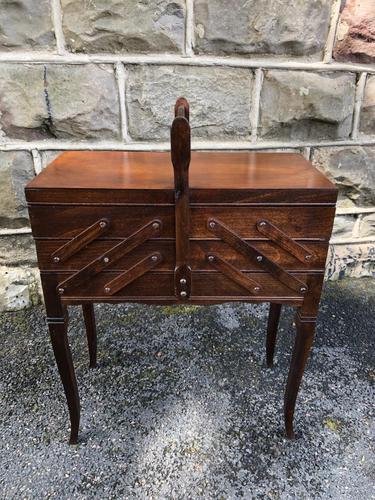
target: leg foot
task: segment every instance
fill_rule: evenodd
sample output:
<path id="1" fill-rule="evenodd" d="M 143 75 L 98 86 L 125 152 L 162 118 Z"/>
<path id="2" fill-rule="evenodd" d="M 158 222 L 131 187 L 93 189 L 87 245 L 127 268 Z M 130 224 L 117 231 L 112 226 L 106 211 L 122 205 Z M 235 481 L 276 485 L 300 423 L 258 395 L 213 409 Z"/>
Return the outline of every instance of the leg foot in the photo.
<path id="1" fill-rule="evenodd" d="M 84 304 L 82 307 L 86 330 L 89 353 L 90 364 L 89 365 L 90 368 L 95 368 L 97 365 L 97 345 L 96 324 L 95 319 L 94 308 L 93 304 Z"/>
<path id="2" fill-rule="evenodd" d="M 71 425 L 70 444 L 76 444 L 78 440 L 78 436 L 80 416 L 80 405 L 77 385 L 72 358 L 67 336 L 66 320 L 63 318 L 54 319 L 53 322 L 49 322 L 48 326 L 54 353 L 59 372 L 63 385 L 68 405 Z"/>
<path id="3" fill-rule="evenodd" d="M 285 427 L 287 438 L 294 439 L 293 420 L 296 401 L 301 381 L 306 363 L 313 341 L 315 330 L 315 320 L 302 320 L 297 313 L 296 321 L 297 329 L 294 346 L 287 382 L 284 403 L 284 409 Z"/>
<path id="4" fill-rule="evenodd" d="M 270 308 L 267 328 L 266 347 L 266 359 L 267 367 L 273 367 L 273 362 L 277 332 L 279 321 L 281 309 L 281 304 L 270 303 Z"/>

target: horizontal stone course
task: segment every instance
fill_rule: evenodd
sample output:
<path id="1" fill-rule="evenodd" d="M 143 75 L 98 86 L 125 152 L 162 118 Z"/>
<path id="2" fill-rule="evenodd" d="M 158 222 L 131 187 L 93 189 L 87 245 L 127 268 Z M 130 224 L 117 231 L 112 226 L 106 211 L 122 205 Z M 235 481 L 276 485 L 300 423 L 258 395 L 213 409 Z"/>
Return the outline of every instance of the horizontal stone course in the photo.
<path id="1" fill-rule="evenodd" d="M 51 4 L 50 0 L 4 0 L 0 2 L 0 51 L 23 50 L 50 50 L 55 48 L 55 37 L 53 29 L 51 13 Z"/>
<path id="2" fill-rule="evenodd" d="M 250 138 L 250 123 L 251 97 L 253 82 L 253 74 L 250 70 L 234 68 L 213 67 L 169 66 L 133 66 L 128 69 L 126 92 L 126 97 L 130 136 L 135 140 L 169 140 L 169 132 L 174 110 L 174 105 L 177 98 L 182 95 L 189 100 L 191 108 L 191 118 L 192 134 L 194 138 L 219 139 L 239 139 Z"/>
<path id="3" fill-rule="evenodd" d="M 1 64 L 0 69 L 0 142 L 8 138 L 30 140 L 49 138 L 68 139 L 120 139 L 120 127 L 118 93 L 112 65 L 29 65 Z"/>
<path id="4" fill-rule="evenodd" d="M 223 55 L 244 55 L 248 54 L 292 56 L 308 56 L 313 55 L 317 58 L 321 58 L 329 28 L 332 0 L 316 0 L 312 1 L 290 0 L 243 0 L 239 2 L 229 2 L 225 0 L 195 0 L 194 5 L 195 27 L 195 53 L 203 53 Z"/>
<path id="5" fill-rule="evenodd" d="M 269 70 L 265 72 L 261 93 L 259 134 L 262 138 L 284 140 L 318 140 L 348 138 L 351 132 L 354 104 L 356 76 L 352 74 L 326 72 L 318 73 L 303 71 Z"/>
<path id="6" fill-rule="evenodd" d="M 63 29 L 67 45 L 73 52 L 139 53 L 182 52 L 184 45 L 185 13 L 185 2 L 181 0 L 150 0 L 144 1 L 128 0 L 124 1 L 112 0 L 100 0 L 93 2 L 88 2 L 80 0 L 62 0 Z"/>

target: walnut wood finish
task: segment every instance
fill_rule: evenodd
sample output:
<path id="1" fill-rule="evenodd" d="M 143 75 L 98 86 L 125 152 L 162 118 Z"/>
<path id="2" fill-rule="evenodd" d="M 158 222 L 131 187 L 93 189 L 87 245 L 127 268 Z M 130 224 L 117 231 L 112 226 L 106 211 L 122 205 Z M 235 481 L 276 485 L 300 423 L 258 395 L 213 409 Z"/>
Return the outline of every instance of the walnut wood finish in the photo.
<path id="1" fill-rule="evenodd" d="M 307 288 L 306 284 L 283 269 L 283 268 L 256 249 L 250 244 L 239 237 L 236 233 L 232 231 L 222 223 L 216 219 L 209 219 L 207 223 L 209 229 L 216 235 L 222 238 L 224 241 L 244 255 L 250 260 L 258 264 L 261 268 L 274 276 L 289 288 L 299 293 L 304 294 L 307 292 Z"/>
<path id="2" fill-rule="evenodd" d="M 176 103 L 175 110 L 175 118 L 172 124 L 171 131 L 171 159 L 174 171 L 175 197 L 175 245 L 176 251 L 175 276 L 175 295 L 183 300 L 187 300 L 190 296 L 191 290 L 191 269 L 189 260 L 190 256 L 190 247 L 189 243 L 190 227 L 189 186 L 189 169 L 191 154 L 191 138 L 189 120 L 189 107 L 187 102 L 184 98 L 180 98 Z"/>
<path id="3" fill-rule="evenodd" d="M 114 246 L 102 255 L 91 262 L 79 271 L 62 282 L 58 286 L 58 291 L 60 295 L 64 294 L 70 289 L 80 285 L 105 269 L 111 264 L 116 263 L 118 259 L 127 254 L 153 236 L 159 234 L 162 225 L 158 219 L 156 219 L 151 221 L 120 243 Z"/>
<path id="4" fill-rule="evenodd" d="M 150 204 L 139 206 L 91 206 L 78 204 L 72 205 L 48 205 L 48 210 L 45 205 L 35 204 L 30 205 L 30 217 L 34 238 L 53 238 L 70 239 L 74 237 L 103 216 L 110 220 L 110 226 L 105 234 L 105 238 L 124 238 L 129 236 L 151 220 L 158 219 L 164 225 L 159 237 L 175 239 L 175 218 L 174 207 L 159 206 Z M 315 239 L 328 241 L 334 215 L 334 206 L 300 206 L 296 207 L 286 206 L 277 207 L 271 206 L 238 207 L 228 206 L 212 206 L 203 205 L 191 207 L 190 239 L 212 239 L 213 237 L 207 226 L 207 219 L 217 219 L 233 230 L 243 239 L 257 238 L 261 236 L 256 226 L 257 222 L 265 218 L 285 231 L 292 239 Z"/>
<path id="5" fill-rule="evenodd" d="M 259 283 L 252 279 L 247 275 L 239 270 L 228 262 L 217 255 L 213 253 L 209 253 L 207 257 L 208 262 L 218 270 L 252 294 L 257 295 L 262 292 L 262 287 Z"/>
<path id="6" fill-rule="evenodd" d="M 143 275 L 154 267 L 160 262 L 162 261 L 162 256 L 159 252 L 155 252 L 136 264 L 131 268 L 123 273 L 117 276 L 113 279 L 104 285 L 104 293 L 108 295 L 114 295 L 119 291 L 127 286 L 138 278 Z"/>
<path id="7" fill-rule="evenodd" d="M 32 230 L 36 244 L 50 335 L 70 414 L 72 443 L 77 442 L 80 412 L 78 390 L 67 335 L 66 306 L 81 303 L 85 320 L 91 367 L 96 365 L 96 333 L 93 302 L 136 302 L 148 304 L 216 304 L 231 301 L 271 303 L 267 330 L 266 349 L 267 365 L 272 366 L 281 304 L 297 307 L 297 330 L 285 394 L 284 414 L 287 437 L 293 437 L 293 419 L 298 392 L 314 335 L 328 247 L 334 216 L 337 191 L 333 184 L 300 155 L 287 153 L 211 152 L 190 152 L 189 105 L 183 97 L 176 102 L 174 119 L 171 130 L 171 154 L 160 152 L 135 152 L 81 151 L 63 153 L 27 185 L 26 192 Z M 214 231 L 209 222 L 215 222 L 220 232 Z M 99 224 L 104 221 L 108 222 L 104 229 Z"/>
<path id="8" fill-rule="evenodd" d="M 87 338 L 89 353 L 90 364 L 89 365 L 90 368 L 95 368 L 97 364 L 97 343 L 96 324 L 93 304 L 87 303 L 82 306 Z"/>
<path id="9" fill-rule="evenodd" d="M 29 196 L 31 191 L 37 189 L 49 191 L 50 203 L 55 201 L 52 197 L 55 191 L 64 189 L 81 191 L 88 189 L 100 190 L 104 195 L 108 192 L 125 191 L 125 196 L 134 190 L 138 193 L 140 203 L 144 203 L 145 191 L 149 190 L 154 193 L 160 190 L 171 191 L 170 203 L 173 203 L 175 181 L 170 162 L 170 153 L 158 152 L 78 151 L 69 151 L 62 154 L 27 185 L 28 201 L 33 201 Z M 207 190 L 219 195 L 221 190 L 236 191 L 248 191 L 255 192 L 267 190 L 287 191 L 287 195 L 296 190 L 310 192 L 321 191 L 327 195 L 327 202 L 335 203 L 337 191 L 334 185 L 320 172 L 299 154 L 291 153 L 220 152 L 192 152 L 189 173 L 189 185 L 191 192 L 198 190 Z M 237 194 L 232 193 L 232 202 L 237 201 Z M 76 191 L 75 202 L 81 197 Z M 314 198 L 309 200 L 316 203 L 319 199 Z M 308 202 L 309 198 L 300 201 Z M 112 201 L 106 198 L 107 203 Z"/>
<path id="10" fill-rule="evenodd" d="M 278 327 L 281 310 L 281 304 L 271 303 L 270 308 L 267 327 L 266 346 L 266 363 L 269 368 L 273 366 L 273 361 Z"/>
<path id="11" fill-rule="evenodd" d="M 314 262 L 316 258 L 315 255 L 300 243 L 298 243 L 291 238 L 285 233 L 267 220 L 262 220 L 257 222 L 257 230 L 265 236 L 269 238 L 281 247 L 299 259 L 302 263 L 309 262 Z"/>
<path id="12" fill-rule="evenodd" d="M 63 263 L 53 263 L 50 256 L 61 244 L 62 240 L 50 239 L 35 239 L 38 257 L 39 267 L 42 270 L 57 271 L 55 270 L 77 271 L 92 261 L 101 257 L 123 240 L 119 239 L 100 239 L 93 242 Z M 302 240 L 303 244 L 310 252 L 315 254 L 316 258 L 315 262 L 307 262 L 302 264 L 300 260 L 271 241 L 256 239 L 258 240 L 245 240 L 260 252 L 284 268 L 287 272 L 298 271 L 317 271 L 324 272 L 328 243 L 323 241 L 311 241 Z M 219 253 L 233 265 L 241 270 L 251 270 L 260 271 L 259 264 L 249 259 L 244 255 L 238 252 L 225 242 L 218 239 L 209 240 L 190 240 L 190 265 L 195 270 L 207 270 L 211 268 L 206 259 L 206 253 Z M 122 255 L 118 260 L 109 262 L 106 269 L 125 271 L 154 250 L 156 244 L 164 259 L 157 268 L 164 271 L 173 270 L 175 265 L 175 245 L 173 239 L 149 239 L 129 253 Z"/>
<path id="13" fill-rule="evenodd" d="M 106 219 L 101 219 L 77 235 L 71 240 L 62 246 L 57 249 L 52 255 L 52 261 L 56 263 L 64 262 L 70 258 L 70 257 L 78 252 L 94 240 L 101 234 L 103 234 L 108 228 L 110 222 Z"/>

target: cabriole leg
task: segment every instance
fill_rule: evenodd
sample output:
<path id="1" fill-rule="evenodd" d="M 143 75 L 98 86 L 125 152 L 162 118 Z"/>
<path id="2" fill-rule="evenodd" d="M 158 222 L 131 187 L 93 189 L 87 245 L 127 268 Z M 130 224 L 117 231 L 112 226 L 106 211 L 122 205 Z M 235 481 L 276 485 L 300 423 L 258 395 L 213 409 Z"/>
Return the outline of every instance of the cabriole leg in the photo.
<path id="1" fill-rule="evenodd" d="M 279 321 L 281 309 L 281 304 L 271 303 L 269 312 L 267 329 L 266 346 L 266 359 L 267 367 L 273 367 L 273 361 Z"/>
<path id="2" fill-rule="evenodd" d="M 285 426 L 287 438 L 294 439 L 293 420 L 296 401 L 301 381 L 312 344 L 314 338 L 316 321 L 311 319 L 304 321 L 297 313 L 296 320 L 296 326 L 297 330 L 287 382 L 285 394 L 284 407 Z"/>
<path id="3" fill-rule="evenodd" d="M 63 385 L 67 401 L 69 412 L 71 425 L 70 444 L 77 444 L 78 436 L 80 417 L 80 406 L 79 395 L 71 353 L 68 341 L 67 330 L 68 318 L 67 309 L 62 304 L 56 289 L 58 283 L 56 275 L 49 273 L 41 273 L 41 278 L 44 296 L 47 315 L 47 321 L 53 349 L 58 369 Z"/>
<path id="4" fill-rule="evenodd" d="M 48 326 L 54 353 L 59 372 L 63 385 L 68 405 L 71 425 L 70 444 L 76 444 L 78 440 L 78 436 L 80 416 L 80 406 L 78 390 L 67 334 L 67 326 L 65 318 L 54 318 L 48 321 Z"/>
<path id="5" fill-rule="evenodd" d="M 90 365 L 89 363 L 90 368 L 95 368 L 97 365 L 97 341 L 96 326 L 94 308 L 93 304 L 83 304 L 82 309 L 85 323 L 86 331 L 89 353 Z"/>

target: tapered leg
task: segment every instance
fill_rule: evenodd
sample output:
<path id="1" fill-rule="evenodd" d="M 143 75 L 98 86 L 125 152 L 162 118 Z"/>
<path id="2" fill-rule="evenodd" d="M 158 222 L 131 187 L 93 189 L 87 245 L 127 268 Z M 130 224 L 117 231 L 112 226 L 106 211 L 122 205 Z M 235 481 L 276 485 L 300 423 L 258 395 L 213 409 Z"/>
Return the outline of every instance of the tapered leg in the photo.
<path id="1" fill-rule="evenodd" d="M 267 367 L 273 367 L 273 361 L 278 327 L 281 309 L 281 304 L 271 303 L 270 306 L 268 321 L 267 329 L 266 346 L 266 357 Z"/>
<path id="2" fill-rule="evenodd" d="M 76 444 L 78 439 L 79 424 L 80 418 L 80 406 L 78 390 L 67 334 L 67 326 L 65 318 L 54 318 L 52 321 L 48 320 L 48 325 L 52 344 L 55 357 L 59 372 L 63 385 L 68 405 L 71 425 L 70 444 Z"/>
<path id="3" fill-rule="evenodd" d="M 314 338 L 316 321 L 313 318 L 306 320 L 301 319 L 297 313 L 296 320 L 297 329 L 292 357 L 286 387 L 284 405 L 284 413 L 286 434 L 288 438 L 294 438 L 293 421 L 296 401 L 301 381 L 306 363 Z"/>
<path id="4" fill-rule="evenodd" d="M 96 326 L 94 308 L 93 304 L 85 304 L 82 306 L 83 310 L 83 314 L 85 323 L 87 338 L 89 353 L 90 365 L 89 363 L 90 368 L 95 368 L 97 365 L 97 343 Z"/>

